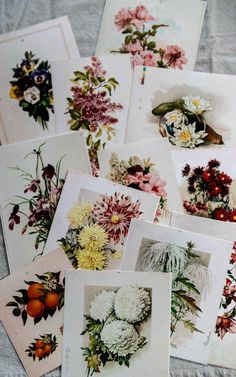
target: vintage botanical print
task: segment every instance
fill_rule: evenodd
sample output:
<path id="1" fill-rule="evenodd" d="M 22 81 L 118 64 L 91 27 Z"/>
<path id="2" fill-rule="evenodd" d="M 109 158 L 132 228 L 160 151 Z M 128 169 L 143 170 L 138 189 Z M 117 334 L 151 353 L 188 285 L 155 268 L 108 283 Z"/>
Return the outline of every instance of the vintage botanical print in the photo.
<path id="1" fill-rule="evenodd" d="M 35 275 L 38 280 L 30 281 L 23 281 L 28 287 L 16 291 L 16 295 L 13 297 L 12 301 L 8 302 L 6 306 L 10 307 L 12 310 L 12 315 L 16 317 L 21 317 L 24 326 L 25 326 L 30 316 L 33 320 L 35 325 L 43 319 L 47 320 L 48 316 L 53 317 L 53 316 L 57 310 L 60 311 L 64 304 L 64 278 L 62 282 L 60 279 L 61 271 L 57 272 L 46 272 L 41 275 Z"/>
<path id="2" fill-rule="evenodd" d="M 42 245 L 42 254 L 56 209 L 64 183 L 64 177 L 61 177 L 60 172 L 61 163 L 64 156 L 54 166 L 49 163 L 45 163 L 43 156 L 43 149 L 45 142 L 38 147 L 28 154 L 25 158 L 29 158 L 33 156 L 35 159 L 35 172 L 33 173 L 25 171 L 19 167 L 11 167 L 19 173 L 26 184 L 25 186 L 24 193 L 15 197 L 13 202 L 9 204 L 12 208 L 9 218 L 9 229 L 12 231 L 19 231 L 18 226 L 24 218 L 24 224 L 21 230 L 21 235 L 27 234 L 31 235 L 35 235 L 35 251 Z"/>
<path id="3" fill-rule="evenodd" d="M 109 162 L 110 168 L 109 175 L 106 177 L 114 182 L 146 192 L 154 194 L 160 197 L 160 202 L 159 207 L 156 214 L 156 221 L 160 217 L 165 217 L 169 215 L 168 207 L 166 187 L 166 181 L 161 178 L 156 168 L 154 163 L 151 162 L 150 158 L 142 159 L 137 156 L 131 156 L 127 161 L 120 159 L 116 153 L 112 153 Z"/>
<path id="4" fill-rule="evenodd" d="M 47 61 L 41 61 L 31 52 L 25 52 L 24 60 L 14 68 L 13 69 L 13 80 L 9 82 L 11 83 L 10 94 L 10 98 L 18 101 L 19 106 L 28 113 L 29 117 L 33 117 L 35 121 L 39 123 L 45 131 L 48 128 L 47 123 L 50 117 L 50 112 L 54 113 L 53 106 L 53 97 L 50 67 Z"/>
<path id="5" fill-rule="evenodd" d="M 188 61 L 184 50 L 180 47 L 176 45 L 169 45 L 164 48 L 158 47 L 155 38 L 158 32 L 159 28 L 168 27 L 168 25 L 156 23 L 156 18 L 152 16 L 144 5 L 138 5 L 135 9 L 123 8 L 115 15 L 114 24 L 118 32 L 122 33 L 124 36 L 124 41 L 121 47 L 117 50 L 110 52 L 121 53 L 129 53 L 131 56 L 131 61 L 133 66 L 139 65 L 146 66 L 180 69 L 183 69 L 184 65 L 188 63 Z"/>
<path id="6" fill-rule="evenodd" d="M 128 367 L 132 361 L 132 355 L 147 345 L 147 338 L 141 335 L 140 326 L 143 322 L 149 320 L 151 313 L 151 295 L 149 290 L 136 286 L 124 286 L 117 290 L 101 290 L 94 298 L 91 302 L 89 313 L 85 315 L 86 323 L 85 329 L 81 335 L 88 334 L 89 338 L 87 347 L 82 347 L 84 359 L 87 364 L 87 376 L 89 377 L 96 373 L 100 373 L 107 364 L 116 363 L 120 365 L 124 365 Z"/>
<path id="7" fill-rule="evenodd" d="M 123 254 L 117 250 L 117 245 L 124 245 L 124 241 L 128 233 L 130 223 L 132 218 L 138 218 L 143 213 L 140 209 L 141 204 L 139 200 L 133 202 L 130 196 L 115 192 L 113 195 L 101 194 L 95 203 L 89 202 L 78 202 L 68 211 L 67 218 L 69 222 L 69 227 L 65 237 L 59 240 L 62 247 L 74 267 L 87 270 L 103 270 L 107 265 L 109 258 L 120 259 Z"/>
<path id="8" fill-rule="evenodd" d="M 168 137 L 170 142 L 174 145 L 179 147 L 190 148 L 192 149 L 199 146 L 212 143 L 213 144 L 223 144 L 223 139 L 212 127 L 207 124 L 205 117 L 205 112 L 212 110 L 210 103 L 210 101 L 197 95 L 193 95 L 189 94 L 181 97 L 172 102 L 161 103 L 152 110 L 152 114 L 159 117 L 159 132 L 164 137 Z"/>
<path id="9" fill-rule="evenodd" d="M 49 357 L 52 353 L 54 353 L 57 348 L 58 345 L 57 340 L 55 335 L 49 334 L 43 334 L 45 335 L 40 335 L 40 337 L 39 338 L 35 338 L 34 340 L 28 347 L 25 351 L 29 357 L 33 359 L 33 361 L 37 360 L 40 361 L 44 359 Z"/>
<path id="10" fill-rule="evenodd" d="M 177 326 L 181 323 L 183 324 L 186 330 L 192 333 L 197 332 L 201 332 L 201 329 L 196 328 L 194 318 L 201 314 L 201 309 L 199 305 L 201 298 L 210 287 L 210 278 L 207 267 L 202 262 L 199 256 L 194 251 L 195 245 L 191 241 L 187 243 L 186 247 L 181 247 L 175 244 L 150 241 L 145 247 L 141 256 L 141 267 L 143 271 L 151 271 L 172 272 L 172 294 L 171 313 L 172 317 L 171 322 L 171 336 L 175 333 Z"/>
<path id="11" fill-rule="evenodd" d="M 106 141 L 110 141 L 116 134 L 116 128 L 114 127 L 118 122 L 118 118 L 116 118 L 115 113 L 123 109 L 123 106 L 119 103 L 112 102 L 111 98 L 113 93 L 119 84 L 117 80 L 113 77 L 109 78 L 106 77 L 107 72 L 103 67 L 100 59 L 96 57 L 91 57 L 91 65 L 84 66 L 84 71 L 75 71 L 74 76 L 72 80 L 73 86 L 71 87 L 72 97 L 67 99 L 68 105 L 67 111 L 71 118 L 68 122 L 70 129 L 74 131 L 79 130 L 85 130 L 86 134 L 86 139 L 89 151 L 93 174 L 97 176 L 98 172 L 97 150 L 105 147 Z"/>

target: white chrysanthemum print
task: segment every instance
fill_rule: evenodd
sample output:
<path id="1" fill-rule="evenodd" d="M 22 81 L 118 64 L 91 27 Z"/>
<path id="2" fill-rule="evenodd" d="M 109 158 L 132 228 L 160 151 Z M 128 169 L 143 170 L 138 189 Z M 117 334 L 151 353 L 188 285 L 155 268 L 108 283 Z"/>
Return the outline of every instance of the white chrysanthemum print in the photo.
<path id="1" fill-rule="evenodd" d="M 183 124 L 186 119 L 186 118 L 182 111 L 180 110 L 174 110 L 165 114 L 166 124 L 166 126 L 169 126 L 174 125 L 175 128 L 178 128 Z"/>
<path id="2" fill-rule="evenodd" d="M 198 95 L 199 96 L 188 95 L 181 98 L 184 100 L 184 105 L 185 109 L 195 114 L 199 115 L 203 113 L 205 111 L 211 110 L 210 101 L 203 98 Z"/>
<path id="3" fill-rule="evenodd" d="M 116 294 L 114 291 L 103 291 L 96 295 L 94 299 L 91 303 L 90 311 L 90 315 L 93 319 L 101 321 L 101 322 L 107 320 L 107 319 L 112 313 L 114 309 L 114 302 Z"/>
<path id="4" fill-rule="evenodd" d="M 126 356 L 130 354 L 134 354 L 137 351 L 144 340 L 143 338 L 139 336 L 133 325 L 121 320 L 114 320 L 107 324 L 105 324 L 101 332 L 101 340 L 111 353 L 122 357 Z"/>
<path id="5" fill-rule="evenodd" d="M 197 262 L 192 262 L 186 266 L 184 273 L 184 276 L 193 282 L 194 282 L 195 286 L 201 295 L 201 298 L 206 299 L 209 294 L 211 290 L 212 281 L 211 279 L 212 277 L 210 272 L 207 267 L 201 263 Z M 199 296 L 196 292 L 195 296 L 192 292 L 192 295 L 197 299 L 199 299 Z"/>
<path id="6" fill-rule="evenodd" d="M 150 295 L 148 291 L 142 288 L 135 286 L 126 286 L 119 289 L 116 295 L 114 305 L 115 313 L 118 318 L 126 321 L 132 324 L 134 324 L 145 320 L 150 313 L 151 307 L 151 300 Z"/>
<path id="7" fill-rule="evenodd" d="M 181 147 L 191 148 L 192 149 L 201 144 L 204 143 L 204 139 L 207 135 L 208 134 L 204 131 L 200 131 L 196 132 L 196 123 L 192 123 L 194 124 L 182 125 L 181 128 L 177 128 L 179 129 L 174 128 L 174 136 L 170 137 L 170 141 L 175 145 Z"/>

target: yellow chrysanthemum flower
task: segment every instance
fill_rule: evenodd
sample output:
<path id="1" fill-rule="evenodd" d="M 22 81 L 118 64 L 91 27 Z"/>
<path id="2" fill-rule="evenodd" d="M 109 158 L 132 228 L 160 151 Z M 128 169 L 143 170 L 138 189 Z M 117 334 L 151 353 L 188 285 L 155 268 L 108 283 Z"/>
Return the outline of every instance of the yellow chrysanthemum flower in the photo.
<path id="1" fill-rule="evenodd" d="M 15 99 L 23 98 L 22 97 L 22 92 L 21 92 L 19 87 L 16 85 L 12 85 L 14 86 L 11 86 L 9 94 L 10 98 Z"/>
<path id="2" fill-rule="evenodd" d="M 78 203 L 70 209 L 67 215 L 67 218 L 71 227 L 77 227 L 83 226 L 87 218 L 90 214 L 92 208 L 92 204 L 88 202 L 83 202 L 85 203 Z"/>
<path id="3" fill-rule="evenodd" d="M 108 244 L 109 241 L 107 233 L 105 232 L 103 228 L 96 224 L 89 226 L 85 226 L 83 230 L 80 233 L 78 239 L 80 243 L 81 247 L 91 251 L 95 251 L 102 250 L 104 246 Z"/>
<path id="4" fill-rule="evenodd" d="M 91 251 L 84 249 L 86 250 L 81 250 L 77 253 L 76 257 L 78 265 L 78 268 L 85 270 L 103 270 L 106 265 L 106 256 L 104 252 L 102 251 L 95 251 L 91 252 Z"/>

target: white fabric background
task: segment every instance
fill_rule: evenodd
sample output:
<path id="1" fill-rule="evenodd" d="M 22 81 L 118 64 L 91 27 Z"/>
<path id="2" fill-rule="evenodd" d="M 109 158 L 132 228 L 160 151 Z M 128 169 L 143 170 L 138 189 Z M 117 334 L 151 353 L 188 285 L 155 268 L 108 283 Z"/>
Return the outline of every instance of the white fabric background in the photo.
<path id="1" fill-rule="evenodd" d="M 81 56 L 91 56 L 94 52 L 105 0 L 0 0 L 0 33 L 8 32 L 64 15 L 68 14 L 77 41 Z M 209 72 L 231 74 L 236 74 L 236 0 L 208 0 L 207 10 L 197 59 L 196 70 Z M 236 371 L 208 366 L 208 367 L 176 359 L 171 359 L 171 377 L 236 377 Z M 0 326 L 0 377 L 27 377 L 10 341 L 1 325 Z M 4 245 L 1 231 L 0 234 L 0 277 L 2 278 L 8 274 L 8 269 Z M 60 373 L 59 369 L 48 374 L 47 377 L 59 377 Z"/>

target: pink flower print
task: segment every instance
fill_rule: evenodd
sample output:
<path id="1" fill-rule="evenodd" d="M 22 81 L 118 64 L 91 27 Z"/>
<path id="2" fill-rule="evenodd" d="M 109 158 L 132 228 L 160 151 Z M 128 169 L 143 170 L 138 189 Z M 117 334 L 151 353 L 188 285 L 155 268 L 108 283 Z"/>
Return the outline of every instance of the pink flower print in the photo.
<path id="1" fill-rule="evenodd" d="M 143 183 L 143 181 L 140 185 L 140 187 L 143 191 L 151 193 L 155 193 L 157 196 L 166 197 L 167 195 L 167 194 L 164 188 L 166 186 L 166 182 L 165 181 L 161 179 L 159 175 L 152 175 L 148 183 Z"/>
<path id="2" fill-rule="evenodd" d="M 141 29 L 143 26 L 143 25 L 145 22 L 155 20 L 155 18 L 149 14 L 149 13 L 146 7 L 142 5 L 140 5 L 136 7 L 134 13 L 134 20 L 133 18 L 132 23 L 137 29 Z"/>
<path id="3" fill-rule="evenodd" d="M 115 26 L 116 26 L 118 31 L 121 31 L 127 28 L 130 24 L 134 17 L 134 13 L 128 8 L 122 8 L 115 16 L 114 20 Z"/>
<path id="4" fill-rule="evenodd" d="M 227 332 L 236 334 L 236 320 L 230 315 L 226 314 L 222 316 L 218 316 L 216 324 L 216 331 L 219 336 L 220 336 L 221 340 L 222 340 Z"/>
<path id="5" fill-rule="evenodd" d="M 37 190 L 39 186 L 40 182 L 41 181 L 37 179 L 33 179 L 30 184 L 31 185 L 28 185 L 24 191 L 24 193 L 30 192 L 34 192 L 34 194 Z"/>
<path id="6" fill-rule="evenodd" d="M 106 74 L 107 73 L 106 70 L 103 69 L 101 60 L 97 57 L 93 56 L 91 59 L 92 64 L 84 67 L 85 71 L 89 72 L 95 77 L 104 77 Z"/>
<path id="7" fill-rule="evenodd" d="M 229 299 L 234 299 L 232 300 L 236 301 L 235 292 L 236 294 L 236 285 L 232 285 L 232 281 L 231 280 L 227 278 L 226 281 L 226 283 L 224 287 L 223 295 Z"/>
<path id="8" fill-rule="evenodd" d="M 156 67 L 157 63 L 157 58 L 154 54 L 150 52 L 146 52 L 144 55 L 144 63 L 143 65 L 145 66 Z"/>
<path id="9" fill-rule="evenodd" d="M 140 41 L 138 40 L 134 43 L 130 43 L 126 45 L 124 43 L 123 48 L 126 52 L 134 53 L 143 51 L 143 47 L 141 45 Z"/>
<path id="10" fill-rule="evenodd" d="M 167 46 L 165 52 L 164 57 L 167 61 L 167 63 L 170 67 L 175 68 L 183 69 L 183 65 L 188 63 L 188 61 L 185 55 L 185 51 L 183 49 L 176 45 L 169 45 L 171 46 Z"/>
<path id="11" fill-rule="evenodd" d="M 126 178 L 129 180 L 129 184 L 140 184 L 144 182 L 142 181 L 146 181 L 149 180 L 149 174 L 144 175 L 142 171 L 138 172 L 137 171 L 134 175 L 128 174 Z"/>

